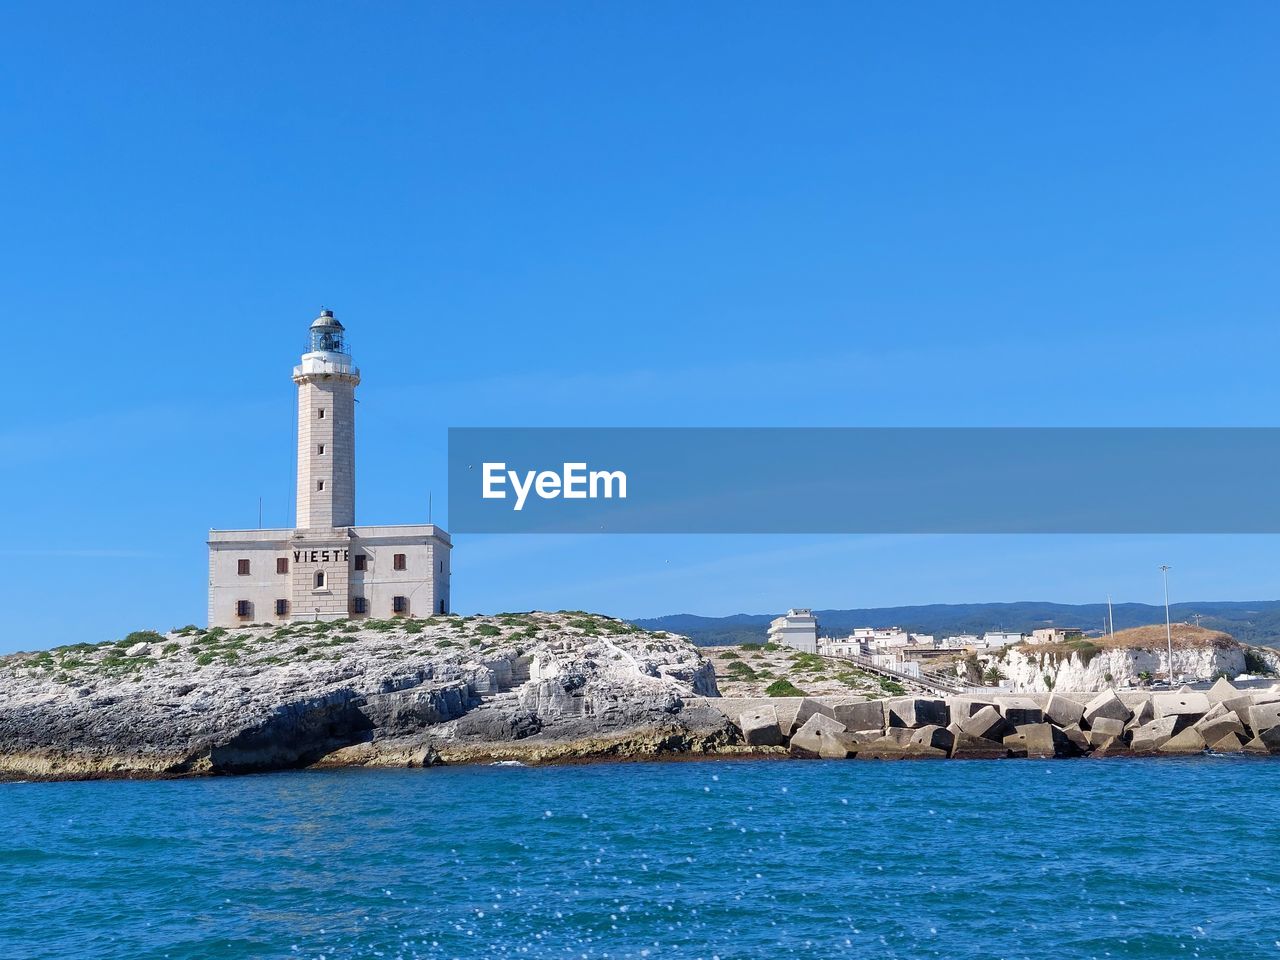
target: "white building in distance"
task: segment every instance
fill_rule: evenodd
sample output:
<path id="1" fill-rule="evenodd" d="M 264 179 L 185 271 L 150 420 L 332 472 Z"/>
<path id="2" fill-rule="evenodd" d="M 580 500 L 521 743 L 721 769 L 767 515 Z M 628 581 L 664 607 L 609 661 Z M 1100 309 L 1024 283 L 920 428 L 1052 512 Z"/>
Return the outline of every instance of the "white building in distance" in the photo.
<path id="1" fill-rule="evenodd" d="M 805 652 L 817 653 L 817 621 L 811 609 L 795 608 L 788 610 L 786 614 L 771 621 L 768 631 L 768 642 L 789 647 Z"/>
<path id="2" fill-rule="evenodd" d="M 326 309 L 309 327 L 309 348 L 292 372 L 298 391 L 297 512 L 295 529 L 210 530 L 208 625 L 217 626 L 301 620 L 448 614 L 451 540 L 446 530 L 431 524 L 372 526 L 355 526 L 355 390 L 361 376 L 346 348 L 344 326 Z"/>
<path id="3" fill-rule="evenodd" d="M 901 648 L 915 643 L 915 635 L 909 634 L 898 626 L 886 628 L 877 628 L 869 627 L 853 628 L 846 637 L 825 639 L 821 643 L 822 651 L 832 655 L 846 656 L 853 655 L 868 655 L 891 648 Z"/>
<path id="4" fill-rule="evenodd" d="M 907 653 L 925 648 L 936 649 L 937 643 L 933 635 L 906 632 L 898 626 L 886 628 L 865 627 L 853 628 L 847 636 L 839 638 L 824 638 L 818 642 L 820 652 L 833 656 L 856 656 L 873 657 L 884 652 L 899 660 Z"/>
<path id="5" fill-rule="evenodd" d="M 988 631 L 983 634 L 982 641 L 982 645 L 987 648 L 999 648 L 1019 643 L 1023 640 L 1023 634 L 1019 632 Z"/>
<path id="6" fill-rule="evenodd" d="M 1082 639 L 1085 632 L 1079 628 L 1055 628 L 1039 628 L 1032 631 L 1028 641 L 1033 644 L 1045 644 L 1060 643 Z"/>

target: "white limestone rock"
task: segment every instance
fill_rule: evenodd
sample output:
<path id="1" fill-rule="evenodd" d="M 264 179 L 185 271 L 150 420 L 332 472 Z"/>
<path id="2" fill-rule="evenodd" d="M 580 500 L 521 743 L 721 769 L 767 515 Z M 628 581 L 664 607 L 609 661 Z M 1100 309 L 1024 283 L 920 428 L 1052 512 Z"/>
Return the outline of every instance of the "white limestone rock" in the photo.
<path id="1" fill-rule="evenodd" d="M 0 658 L 0 773 L 66 776 L 131 773 L 239 772 L 311 764 L 359 744 L 372 757 L 393 741 L 405 756 L 473 749 L 529 741 L 550 747 L 637 731 L 663 730 L 660 740 L 677 749 L 696 727 L 698 736 L 728 736 L 728 721 L 685 706 L 690 697 L 716 694 L 714 671 L 686 638 L 652 634 L 614 620 L 582 614 L 529 614 L 494 617 L 294 624 L 282 629 L 268 625 L 232 631 L 177 631 L 145 646 L 84 645 Z"/>

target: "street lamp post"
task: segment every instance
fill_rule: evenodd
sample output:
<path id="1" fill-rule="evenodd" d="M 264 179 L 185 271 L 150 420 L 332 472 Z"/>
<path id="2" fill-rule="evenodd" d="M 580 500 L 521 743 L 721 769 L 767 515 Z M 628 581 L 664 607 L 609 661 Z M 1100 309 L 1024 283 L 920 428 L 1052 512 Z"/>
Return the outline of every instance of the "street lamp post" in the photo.
<path id="1" fill-rule="evenodd" d="M 1164 589 L 1166 620 L 1166 633 L 1168 649 L 1168 665 L 1169 687 L 1172 691 L 1174 683 L 1173 660 L 1171 633 L 1171 627 L 1169 607 L 1168 580 L 1167 576 L 1170 566 L 1163 563 L 1159 568 L 1162 574 Z"/>

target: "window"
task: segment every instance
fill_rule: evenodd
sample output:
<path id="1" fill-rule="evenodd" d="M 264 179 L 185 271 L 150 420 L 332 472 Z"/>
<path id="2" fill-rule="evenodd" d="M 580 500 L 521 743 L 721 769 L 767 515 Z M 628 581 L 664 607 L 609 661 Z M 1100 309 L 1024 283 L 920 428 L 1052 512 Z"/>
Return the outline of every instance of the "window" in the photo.
<path id="1" fill-rule="evenodd" d="M 287 557 L 280 557 L 276 559 L 276 568 L 277 574 L 287 574 L 289 570 L 289 562 Z"/>
<path id="2" fill-rule="evenodd" d="M 408 602 L 406 597 L 400 596 L 395 596 L 393 599 L 393 612 L 397 614 L 402 614 L 408 611 Z"/>
<path id="3" fill-rule="evenodd" d="M 325 571 L 316 571 L 314 578 L 314 584 L 316 589 L 323 589 L 325 586 Z"/>
<path id="4" fill-rule="evenodd" d="M 325 420 L 325 408 L 318 408 L 317 415 L 318 419 Z"/>
<path id="5" fill-rule="evenodd" d="M 439 603 L 439 612 L 442 614 L 446 613 L 445 602 L 442 598 Z"/>
<path id="6" fill-rule="evenodd" d="M 326 449 L 324 444 L 317 444 L 317 454 L 322 456 L 325 455 L 325 451 Z"/>
<path id="7" fill-rule="evenodd" d="M 317 491 L 323 491 L 325 482 L 324 480 L 317 480 Z"/>
<path id="8" fill-rule="evenodd" d="M 354 558 L 354 569 L 357 571 L 367 571 L 367 555 L 361 554 L 357 554 Z"/>
<path id="9" fill-rule="evenodd" d="M 353 597 L 351 604 L 352 613 L 357 614 L 365 614 L 367 611 L 367 602 L 365 597 Z"/>
<path id="10" fill-rule="evenodd" d="M 289 602 L 287 599 L 277 599 L 275 602 L 275 612 L 277 616 L 288 616 Z"/>
<path id="11" fill-rule="evenodd" d="M 442 572 L 443 568 L 443 564 L 442 560 L 440 561 L 439 562 L 439 572 L 443 573 Z"/>
<path id="12" fill-rule="evenodd" d="M 251 616 L 252 610 L 252 605 L 250 601 L 246 600 L 238 600 L 236 603 L 236 613 L 237 617 L 246 618 Z"/>
<path id="13" fill-rule="evenodd" d="M 242 558 L 237 560 L 237 575 L 244 576 L 250 575 L 250 559 Z"/>
<path id="14" fill-rule="evenodd" d="M 393 564 L 393 570 L 402 571 L 406 569 L 406 555 L 402 553 L 398 553 L 394 555 Z"/>

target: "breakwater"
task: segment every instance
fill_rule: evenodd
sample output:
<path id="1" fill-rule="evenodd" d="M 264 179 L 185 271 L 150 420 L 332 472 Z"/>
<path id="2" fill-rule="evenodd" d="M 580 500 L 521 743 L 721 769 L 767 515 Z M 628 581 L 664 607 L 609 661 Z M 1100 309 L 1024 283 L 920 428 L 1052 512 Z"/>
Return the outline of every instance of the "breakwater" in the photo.
<path id="1" fill-rule="evenodd" d="M 1063 694 L 964 696 L 941 698 L 906 696 L 882 699 L 842 698 L 708 699 L 701 702 L 719 709 L 735 726 L 744 745 L 761 751 L 830 759 L 859 759 L 1057 757 L 1141 755 L 1185 755 L 1205 752 L 1268 755 L 1280 752 L 1280 687 L 1243 691 L 1222 678 L 1206 691 L 1185 689 L 1163 692 L 1110 690 L 1078 696 Z"/>

